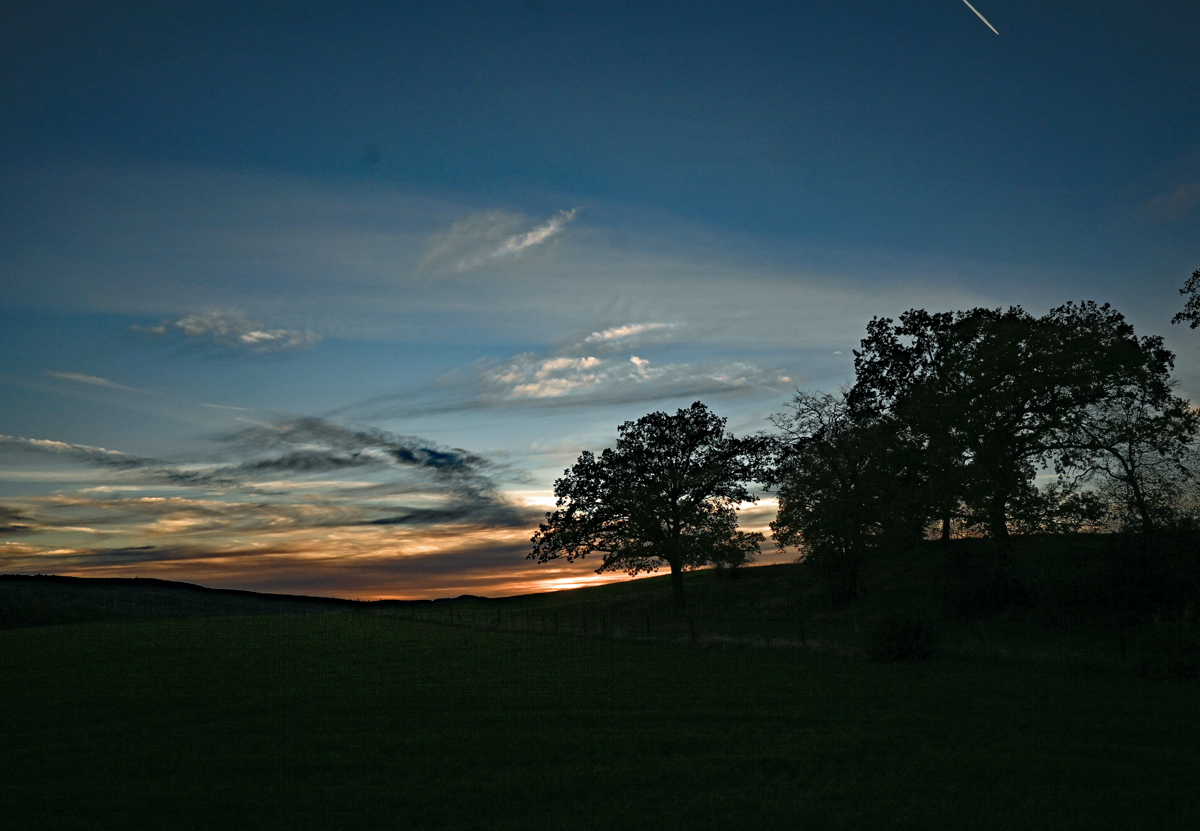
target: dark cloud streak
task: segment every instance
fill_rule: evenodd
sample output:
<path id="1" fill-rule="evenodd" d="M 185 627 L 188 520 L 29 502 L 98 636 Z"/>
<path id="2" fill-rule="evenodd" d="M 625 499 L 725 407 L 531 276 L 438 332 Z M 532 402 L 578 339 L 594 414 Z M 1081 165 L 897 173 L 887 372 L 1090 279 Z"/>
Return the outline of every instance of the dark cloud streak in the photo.
<path id="1" fill-rule="evenodd" d="M 35 522 L 19 510 L 0 506 L 0 534 L 9 535 L 27 534 L 34 530 Z"/>
<path id="2" fill-rule="evenodd" d="M 46 527 L 87 524 L 104 527 L 129 523 L 131 516 L 157 520 L 170 515 L 188 520 L 188 533 L 197 534 L 304 527 L 325 528 L 385 524 L 413 526 L 456 524 L 522 525 L 530 521 L 525 512 L 507 502 L 500 493 L 493 475 L 498 467 L 482 457 L 459 448 L 446 448 L 416 437 L 401 436 L 373 428 L 349 427 L 320 418 L 308 417 L 251 426 L 217 438 L 221 459 L 199 468 L 185 463 L 138 457 L 106 449 L 46 440 L 0 437 L 0 448 L 62 457 L 87 466 L 111 470 L 121 483 L 205 492 L 205 499 L 174 497 L 120 499 L 60 497 L 44 503 L 47 510 L 72 513 L 70 520 L 46 521 Z M 315 474 L 355 471 L 362 475 L 357 481 L 338 484 L 311 480 Z M 420 501 L 405 508 L 396 504 L 396 498 L 408 496 Z M 279 477 L 277 482 L 257 481 L 263 474 Z"/>

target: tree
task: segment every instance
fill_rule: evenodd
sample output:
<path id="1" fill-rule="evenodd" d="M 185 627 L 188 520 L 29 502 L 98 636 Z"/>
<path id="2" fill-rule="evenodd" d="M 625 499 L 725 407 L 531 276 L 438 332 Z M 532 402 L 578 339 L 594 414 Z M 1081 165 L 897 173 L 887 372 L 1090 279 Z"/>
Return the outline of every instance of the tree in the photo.
<path id="1" fill-rule="evenodd" d="M 658 411 L 619 426 L 616 447 L 606 449 L 598 456 L 586 450 L 555 484 L 556 510 L 550 512 L 533 537 L 530 558 L 542 564 L 563 557 L 569 562 L 597 551 L 604 556 L 597 573 L 622 570 L 631 576 L 669 566 L 676 604 L 685 605 L 682 575 L 686 570 L 714 563 L 739 564 L 754 559 L 764 535 L 737 531 L 737 504 L 757 501 L 745 484 L 758 478 L 765 441 L 752 437 L 739 439 L 725 432 L 725 420 L 714 415 L 700 401 L 672 416 Z"/>
<path id="2" fill-rule="evenodd" d="M 838 397 L 827 393 L 798 392 L 792 402 L 791 411 L 771 418 L 781 433 L 776 442 L 775 459 L 766 478 L 779 503 L 777 518 L 770 524 L 774 539 L 779 547 L 796 546 L 801 550 L 801 560 L 818 570 L 846 600 L 858 594 L 858 573 L 866 552 L 880 546 L 890 535 L 913 536 L 912 517 L 917 517 L 916 536 L 921 531 L 920 511 L 912 511 L 902 495 L 917 474 L 912 444 L 894 430 L 897 422 L 879 418 L 872 409 L 858 409 L 845 390 Z"/>
<path id="3" fill-rule="evenodd" d="M 962 313 L 931 313 L 916 309 L 901 314 L 899 325 L 886 318 L 875 318 L 868 324 L 867 333 L 855 355 L 856 382 L 847 394 L 848 403 L 855 411 L 895 422 L 894 433 L 907 435 L 910 443 L 915 445 L 922 460 L 920 480 L 906 483 L 909 507 L 918 511 L 924 505 L 923 517 L 940 519 L 942 542 L 950 541 L 952 521 L 963 514 L 962 507 L 969 484 L 968 470 L 964 466 L 966 452 L 951 420 L 946 418 L 944 402 L 928 393 L 929 386 L 937 386 L 936 375 L 942 363 L 944 350 Z"/>
<path id="4" fill-rule="evenodd" d="M 1185 484 L 1194 474 L 1194 439 L 1200 428 L 1200 419 L 1187 401 L 1171 393 L 1169 380 L 1164 376 L 1118 390 L 1093 408 L 1080 426 L 1081 440 L 1078 447 L 1064 454 L 1060 469 L 1074 470 L 1079 481 L 1096 483 L 1115 498 L 1116 506 L 1122 515 L 1135 519 L 1145 541 L 1155 527 L 1172 521 Z"/>
<path id="5" fill-rule="evenodd" d="M 1176 314 L 1172 319 L 1172 325 L 1187 321 L 1192 329 L 1200 327 L 1200 269 L 1197 269 L 1178 292 L 1188 297 L 1183 310 Z"/>
<path id="6" fill-rule="evenodd" d="M 857 381 L 851 395 L 901 423 L 922 443 L 932 468 L 926 482 L 932 485 L 929 502 L 949 505 L 956 497 L 984 515 L 990 533 L 1004 552 L 1009 548 L 1008 522 L 1012 503 L 1026 493 L 1038 468 L 1068 465 L 1095 441 L 1088 431 L 1098 409 L 1127 389 L 1141 390 L 1156 401 L 1168 390 L 1172 357 L 1157 338 L 1138 338 L 1120 313 L 1108 306 L 1087 302 L 1062 306 L 1037 319 L 1018 307 L 1007 310 L 976 309 L 947 316 L 914 310 L 902 315 L 898 327 L 886 319 L 873 320 L 856 358 Z"/>

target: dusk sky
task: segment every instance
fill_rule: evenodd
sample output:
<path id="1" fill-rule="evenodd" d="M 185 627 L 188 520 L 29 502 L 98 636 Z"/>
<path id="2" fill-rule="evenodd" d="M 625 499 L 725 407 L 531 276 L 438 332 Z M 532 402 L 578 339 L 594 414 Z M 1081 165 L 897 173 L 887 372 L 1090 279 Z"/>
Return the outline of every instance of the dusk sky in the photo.
<path id="1" fill-rule="evenodd" d="M 0 572 L 172 578 L 221 587 L 365 598 L 511 594 L 571 587 L 596 579 L 596 561 L 540 567 L 524 558 L 556 478 L 583 451 L 612 445 L 618 423 L 703 400 L 737 435 L 764 430 L 797 389 L 834 390 L 853 378 L 852 353 L 873 315 L 1019 305 L 1037 315 L 1068 301 L 1112 302 L 1144 334 L 1162 334 L 1177 355 L 1178 392 L 1200 400 L 1200 331 L 1169 325 L 1185 278 L 1200 265 L 1200 14 L 1194 0 L 972 0 L 998 36 L 962 0 L 759 2 L 150 3 L 4 3 L 0 63 Z M 761 529 L 773 517 L 770 502 L 743 514 L 743 527 Z M 763 562 L 794 559 L 766 545 Z"/>

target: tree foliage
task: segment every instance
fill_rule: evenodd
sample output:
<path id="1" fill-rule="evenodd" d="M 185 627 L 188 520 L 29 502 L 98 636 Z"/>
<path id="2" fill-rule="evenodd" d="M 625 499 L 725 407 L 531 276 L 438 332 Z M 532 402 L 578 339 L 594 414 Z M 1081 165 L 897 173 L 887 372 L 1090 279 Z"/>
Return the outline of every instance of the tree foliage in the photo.
<path id="1" fill-rule="evenodd" d="M 771 490 L 778 496 L 779 512 L 770 529 L 779 547 L 795 546 L 801 550 L 801 559 L 825 574 L 841 597 L 852 598 L 857 594 L 857 575 L 865 553 L 879 546 L 889 533 L 903 528 L 908 513 L 901 499 L 905 483 L 916 475 L 913 465 L 917 460 L 891 422 L 874 417 L 870 411 L 858 410 L 844 392 L 837 396 L 826 393 L 797 392 L 788 411 L 771 419 L 781 432 L 767 480 Z"/>
<path id="2" fill-rule="evenodd" d="M 1128 517 L 1143 534 L 1177 519 L 1177 506 L 1196 469 L 1193 440 L 1200 426 L 1196 413 L 1186 400 L 1173 394 L 1164 376 L 1145 384 L 1125 386 L 1092 407 L 1081 422 L 1078 444 L 1064 452 L 1060 462 L 1060 472 L 1073 472 L 1079 482 L 1093 483 L 1110 496 L 1117 514 Z"/>
<path id="3" fill-rule="evenodd" d="M 856 357 L 856 382 L 848 396 L 855 407 L 898 425 L 893 432 L 909 436 L 920 445 L 925 463 L 921 485 L 925 512 L 945 522 L 957 502 L 983 517 L 991 535 L 1006 546 L 1012 509 L 1027 494 L 1038 469 L 1117 470 L 1100 460 L 1116 460 L 1132 441 L 1145 443 L 1155 431 L 1166 437 L 1157 447 L 1188 442 L 1195 429 L 1187 425 L 1187 412 L 1169 392 L 1173 357 L 1157 337 L 1138 338 L 1120 313 L 1108 306 L 1089 303 L 1063 305 L 1038 319 L 1018 307 L 935 314 L 911 309 L 899 321 L 873 319 Z M 1141 410 L 1124 405 L 1122 401 L 1137 401 Z"/>
<path id="4" fill-rule="evenodd" d="M 1200 269 L 1196 269 L 1180 290 L 1181 295 L 1187 296 L 1184 309 L 1175 315 L 1172 320 L 1172 324 L 1177 324 L 1183 322 L 1189 323 L 1189 327 L 1193 329 L 1200 327 Z"/>
<path id="5" fill-rule="evenodd" d="M 728 568 L 754 561 L 764 535 L 737 531 L 737 504 L 756 501 L 745 484 L 757 478 L 764 441 L 754 438 L 736 438 L 725 431 L 725 420 L 714 415 L 700 401 L 672 416 L 658 411 L 619 426 L 616 446 L 596 455 L 586 450 L 555 484 L 556 510 L 549 513 L 532 539 L 533 549 L 529 557 L 543 563 L 563 557 L 569 562 L 597 551 L 604 556 L 597 573 L 620 570 L 633 575 L 669 566 L 677 602 L 683 603 L 682 572 L 713 563 Z"/>

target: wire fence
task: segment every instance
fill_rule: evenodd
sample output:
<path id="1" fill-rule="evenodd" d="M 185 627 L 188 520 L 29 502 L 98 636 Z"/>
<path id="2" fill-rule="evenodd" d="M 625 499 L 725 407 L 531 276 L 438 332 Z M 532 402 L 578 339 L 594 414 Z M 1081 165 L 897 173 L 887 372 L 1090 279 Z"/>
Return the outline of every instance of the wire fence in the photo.
<path id="1" fill-rule="evenodd" d="M 684 610 L 671 609 L 655 611 L 605 610 L 546 610 L 463 607 L 411 604 L 375 613 L 427 624 L 493 632 L 549 636 L 737 644 L 774 647 L 827 647 L 833 641 L 823 633 L 820 637 L 810 637 L 806 621 L 798 615 L 741 613 L 735 611 L 707 609 L 701 604 Z M 846 635 L 853 636 L 853 620 Z"/>

